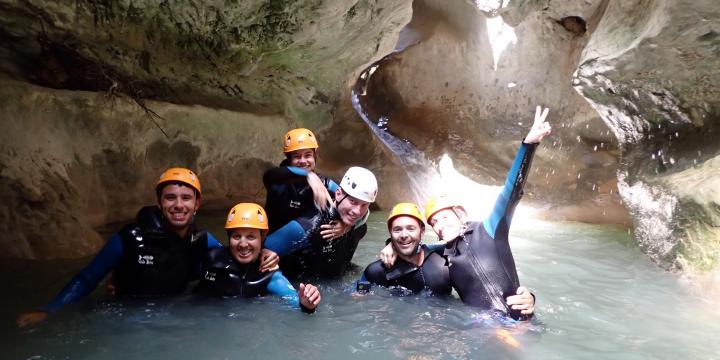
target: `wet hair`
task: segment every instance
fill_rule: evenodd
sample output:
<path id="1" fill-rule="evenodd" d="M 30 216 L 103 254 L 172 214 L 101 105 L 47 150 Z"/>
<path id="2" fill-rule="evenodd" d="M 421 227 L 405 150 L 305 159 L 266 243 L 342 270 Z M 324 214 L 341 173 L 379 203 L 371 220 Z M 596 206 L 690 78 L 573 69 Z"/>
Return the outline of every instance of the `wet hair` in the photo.
<path id="1" fill-rule="evenodd" d="M 192 189 L 194 192 L 195 196 L 199 199 L 200 197 L 200 193 L 195 188 L 191 186 L 186 183 L 178 181 L 168 181 L 158 185 L 156 188 L 156 195 L 158 203 L 159 203 L 161 199 L 161 195 L 164 188 L 169 185 L 176 185 L 184 187 L 188 187 Z"/>

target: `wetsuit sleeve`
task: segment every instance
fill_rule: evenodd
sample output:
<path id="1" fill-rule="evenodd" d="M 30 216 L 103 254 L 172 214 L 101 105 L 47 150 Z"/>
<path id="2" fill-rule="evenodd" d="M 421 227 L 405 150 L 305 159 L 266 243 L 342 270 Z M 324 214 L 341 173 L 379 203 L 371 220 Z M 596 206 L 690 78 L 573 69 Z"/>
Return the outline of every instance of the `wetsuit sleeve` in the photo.
<path id="1" fill-rule="evenodd" d="M 207 248 L 210 249 L 218 248 L 222 247 L 222 245 L 212 234 L 208 232 L 207 235 Z"/>
<path id="2" fill-rule="evenodd" d="M 71 280 L 59 294 L 41 310 L 48 312 L 53 312 L 90 294 L 110 271 L 115 267 L 120 264 L 123 256 L 123 249 L 122 240 L 119 234 L 114 234 L 106 244 L 90 263 L 71 279 Z"/>
<path id="3" fill-rule="evenodd" d="M 361 281 L 366 281 L 377 285 L 386 286 L 386 273 L 382 264 L 379 260 L 368 265 L 365 269 L 362 274 Z"/>
<path id="4" fill-rule="evenodd" d="M 431 252 L 438 253 L 439 255 L 443 255 L 445 247 L 445 244 L 441 243 L 436 243 L 432 244 L 424 244 L 427 249 Z"/>
<path id="5" fill-rule="evenodd" d="M 326 187 L 331 194 L 334 194 L 339 187 L 337 183 L 330 179 L 327 179 L 326 182 Z"/>
<path id="6" fill-rule="evenodd" d="M 272 185 L 294 183 L 306 181 L 308 173 L 306 170 L 291 166 L 283 166 L 279 167 L 275 167 L 267 170 L 263 176 L 263 182 L 267 188 Z"/>
<path id="7" fill-rule="evenodd" d="M 309 246 L 309 237 L 306 237 L 306 231 L 298 221 L 293 220 L 271 234 L 265 239 L 264 247 L 273 251 L 280 256 L 288 255 L 295 251 L 303 249 Z"/>
<path id="8" fill-rule="evenodd" d="M 297 291 L 287 279 L 280 271 L 275 271 L 267 288 L 268 292 L 282 298 L 295 307 L 300 308 L 303 312 L 312 313 L 316 310 L 306 308 L 300 303 Z"/>
<path id="9" fill-rule="evenodd" d="M 508 233 L 514 211 L 523 194 L 523 188 L 526 181 L 537 144 L 528 144 L 522 143 L 516 155 L 501 192 L 498 197 L 490 215 L 483 223 L 484 228 L 491 237 L 497 240 L 496 234 L 500 228 L 500 232 Z"/>

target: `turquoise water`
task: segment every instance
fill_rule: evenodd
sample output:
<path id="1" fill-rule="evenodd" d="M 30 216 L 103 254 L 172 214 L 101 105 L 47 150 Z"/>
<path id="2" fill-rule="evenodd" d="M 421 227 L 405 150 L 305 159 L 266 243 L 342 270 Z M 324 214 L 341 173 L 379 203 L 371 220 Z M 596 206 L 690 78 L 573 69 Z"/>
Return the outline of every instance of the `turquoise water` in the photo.
<path id="1" fill-rule="evenodd" d="M 1 267 L 7 291 L 3 291 L 0 333 L 3 339 L 0 349 L 3 359 L 153 358 L 254 359 L 292 358 L 313 359 L 699 359 L 720 359 L 720 349 L 715 336 L 720 333 L 720 313 L 714 306 L 690 295 L 679 283 L 677 276 L 660 271 L 633 245 L 626 231 L 608 227 L 569 223 L 534 222 L 514 223 L 511 239 L 522 283 L 537 294 L 536 319 L 533 324 L 504 323 L 462 305 L 459 300 L 423 297 L 396 297 L 381 289 L 366 296 L 353 296 L 351 283 L 359 276 L 360 268 L 339 281 L 320 284 L 323 300 L 318 312 L 309 317 L 272 298 L 217 300 L 200 300 L 190 295 L 150 302 L 137 301 L 121 302 L 106 297 L 101 288 L 89 299 L 60 311 L 45 324 L 29 329 L 17 329 L 12 322 L 19 311 L 41 304 L 62 287 L 69 277 L 87 261 L 35 262 L 7 262 Z M 369 232 L 356 253 L 354 262 L 363 266 L 374 260 L 386 237 L 384 213 L 371 216 Z M 200 219 L 217 235 L 221 236 L 222 215 Z M 498 335 L 498 330 L 507 331 L 512 338 Z"/>

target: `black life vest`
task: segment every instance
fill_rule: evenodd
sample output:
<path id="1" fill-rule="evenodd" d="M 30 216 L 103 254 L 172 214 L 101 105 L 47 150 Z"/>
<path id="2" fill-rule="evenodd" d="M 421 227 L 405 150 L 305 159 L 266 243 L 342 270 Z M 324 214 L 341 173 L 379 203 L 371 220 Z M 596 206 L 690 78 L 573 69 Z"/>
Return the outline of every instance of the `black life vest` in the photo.
<path id="1" fill-rule="evenodd" d="M 306 230 L 306 237 L 309 237 L 310 246 L 280 259 L 280 266 L 285 277 L 296 279 L 307 277 L 333 278 L 342 276 L 350 266 L 352 258 L 360 240 L 364 237 L 367 231 L 367 225 L 363 224 L 352 229 L 341 237 L 330 241 L 323 239 L 320 233 L 320 226 L 340 218 L 333 207 L 331 212 L 321 212 L 314 217 L 306 221 L 302 219 L 297 219 Z"/>
<path id="2" fill-rule="evenodd" d="M 370 264 L 364 271 L 365 278 L 372 283 L 387 287 L 400 286 L 405 288 L 416 294 L 427 288 L 432 294 L 441 295 L 449 295 L 452 289 L 448 270 L 445 259 L 440 255 L 430 251 L 424 244 L 421 249 L 424 253 L 424 263 L 419 267 L 402 259 L 398 258 L 395 263 L 390 269 L 386 269 L 383 265 L 380 260 Z"/>
<path id="3" fill-rule="evenodd" d="M 119 233 L 122 239 L 123 249 L 123 258 L 120 264 L 114 271 L 116 290 L 119 295 L 148 297 L 178 294 L 185 290 L 189 282 L 197 277 L 200 269 L 200 262 L 208 246 L 207 233 L 203 231 L 198 231 L 192 226 L 186 238 L 181 238 L 175 233 L 164 226 L 160 209 L 155 206 L 148 206 L 141 209 L 137 214 L 136 223 L 124 227 Z"/>
<path id="4" fill-rule="evenodd" d="M 317 209 L 314 203 L 313 192 L 306 180 L 305 181 L 274 185 L 267 188 L 267 194 L 265 207 L 269 220 L 269 233 L 273 232 L 287 223 L 300 217 L 311 217 L 317 214 Z M 322 175 L 316 173 L 322 181 L 326 188 L 330 186 L 330 179 Z M 285 159 L 280 165 L 281 167 L 290 165 Z"/>
<path id="5" fill-rule="evenodd" d="M 239 264 L 234 260 L 230 251 L 226 246 L 221 248 L 216 248 L 209 250 L 203 262 L 203 275 L 198 286 L 199 291 L 216 296 L 225 297 L 242 297 L 249 298 L 258 296 L 266 293 L 267 287 L 270 282 L 275 271 L 261 273 L 259 270 L 259 259 L 247 265 Z"/>

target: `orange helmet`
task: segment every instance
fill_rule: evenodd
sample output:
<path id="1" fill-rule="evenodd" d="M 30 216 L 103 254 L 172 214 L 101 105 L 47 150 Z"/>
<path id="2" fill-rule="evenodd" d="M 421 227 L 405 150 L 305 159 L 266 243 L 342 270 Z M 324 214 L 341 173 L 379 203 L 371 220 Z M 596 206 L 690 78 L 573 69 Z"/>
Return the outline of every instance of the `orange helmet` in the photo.
<path id="1" fill-rule="evenodd" d="M 287 153 L 298 150 L 305 149 L 317 149 L 319 146 L 316 138 L 312 131 L 304 128 L 298 128 L 289 131 L 285 134 L 284 138 L 283 147 L 283 152 Z"/>
<path id="2" fill-rule="evenodd" d="M 232 208 L 227 216 L 227 220 L 225 225 L 225 229 L 244 228 L 251 228 L 263 230 L 268 230 L 268 221 L 266 212 L 260 205 L 253 203 L 239 203 Z"/>
<path id="3" fill-rule="evenodd" d="M 429 224 L 431 219 L 437 212 L 446 209 L 455 208 L 459 208 L 465 211 L 464 207 L 457 200 L 452 198 L 447 194 L 443 193 L 428 200 L 425 211 L 426 216 L 426 220 Z"/>
<path id="4" fill-rule="evenodd" d="M 420 224 L 422 228 L 425 225 L 422 219 L 422 216 L 419 209 L 417 205 L 413 203 L 397 203 L 392 209 L 389 216 L 387 221 L 388 227 L 390 230 L 392 222 L 396 217 L 401 216 L 409 216 L 415 218 Z"/>
<path id="5" fill-rule="evenodd" d="M 180 182 L 186 184 L 191 187 L 195 189 L 201 195 L 201 185 L 199 179 L 196 174 L 192 171 L 188 169 L 184 168 L 171 168 L 163 172 L 158 180 L 156 184 L 156 190 L 159 189 L 160 185 L 167 182 Z"/>

